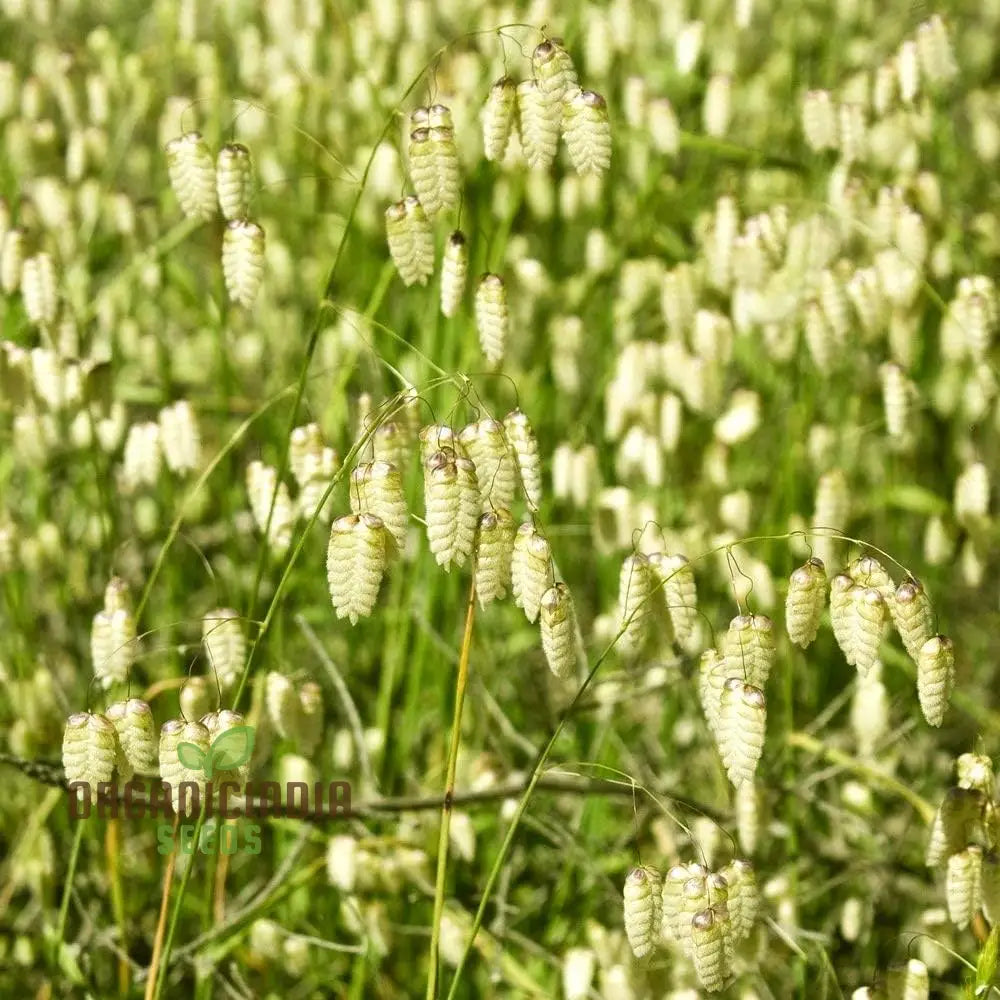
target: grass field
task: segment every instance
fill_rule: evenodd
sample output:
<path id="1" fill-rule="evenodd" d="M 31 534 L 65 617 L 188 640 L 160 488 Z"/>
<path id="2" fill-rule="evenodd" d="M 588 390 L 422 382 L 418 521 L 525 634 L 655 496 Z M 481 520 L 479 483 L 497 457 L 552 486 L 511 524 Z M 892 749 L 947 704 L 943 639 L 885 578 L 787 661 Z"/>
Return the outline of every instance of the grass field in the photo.
<path id="1" fill-rule="evenodd" d="M 1000 904 L 1000 818 L 991 761 L 999 735 L 997 639 L 1000 251 L 1000 3 L 579 2 L 517 4 L 203 0 L 0 0 L 0 997 L 543 998 L 633 1000 L 987 997 L 994 994 Z M 128 781 L 143 801 L 184 779 L 202 787 L 212 771 L 250 786 L 234 817 L 72 817 L 65 780 Z M 350 813 L 252 816 L 263 782 L 350 782 Z"/>

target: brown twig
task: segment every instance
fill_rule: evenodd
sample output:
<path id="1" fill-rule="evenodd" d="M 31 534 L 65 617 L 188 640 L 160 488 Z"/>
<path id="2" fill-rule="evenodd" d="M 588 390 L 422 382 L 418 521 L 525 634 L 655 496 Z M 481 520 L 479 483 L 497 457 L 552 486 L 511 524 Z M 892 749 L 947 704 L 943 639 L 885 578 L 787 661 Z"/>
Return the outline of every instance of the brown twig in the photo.
<path id="1" fill-rule="evenodd" d="M 180 817 L 176 816 L 174 820 L 172 846 L 164 875 L 160 911 L 154 941 L 152 955 L 146 983 L 145 1000 L 151 1000 L 155 994 L 158 970 L 164 937 L 169 900 L 176 860 L 176 845 Z"/>

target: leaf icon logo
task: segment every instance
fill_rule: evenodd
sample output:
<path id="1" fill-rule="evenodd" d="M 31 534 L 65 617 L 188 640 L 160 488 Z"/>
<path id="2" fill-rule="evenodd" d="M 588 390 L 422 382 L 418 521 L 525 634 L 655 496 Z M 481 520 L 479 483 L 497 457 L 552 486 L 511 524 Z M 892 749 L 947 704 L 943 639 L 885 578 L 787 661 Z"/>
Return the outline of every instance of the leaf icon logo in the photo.
<path id="1" fill-rule="evenodd" d="M 178 757 L 182 765 L 191 770 L 203 769 L 207 781 L 211 779 L 216 772 L 234 770 L 251 760 L 254 744 L 254 729 L 250 726 L 240 725 L 231 728 L 219 734 L 208 749 L 207 753 L 195 744 L 187 742 L 179 743 L 177 749 Z"/>
<path id="2" fill-rule="evenodd" d="M 195 770 L 202 769 L 207 764 L 207 754 L 196 744 L 189 742 L 180 742 L 177 747 L 177 753 L 180 763 L 186 768 L 190 770 Z"/>

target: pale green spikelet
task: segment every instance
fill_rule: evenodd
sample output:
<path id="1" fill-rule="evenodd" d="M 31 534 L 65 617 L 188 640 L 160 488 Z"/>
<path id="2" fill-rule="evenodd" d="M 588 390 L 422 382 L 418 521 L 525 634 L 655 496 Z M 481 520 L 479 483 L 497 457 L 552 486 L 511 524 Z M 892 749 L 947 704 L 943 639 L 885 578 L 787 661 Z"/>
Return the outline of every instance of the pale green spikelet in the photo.
<path id="1" fill-rule="evenodd" d="M 373 514 L 364 513 L 360 515 L 348 515 L 337 519 L 332 523 L 327 555 L 327 576 L 331 599 L 338 618 L 348 618 L 353 626 L 360 618 L 369 616 L 374 608 L 393 544 L 392 537 L 382 520 Z"/>
<path id="2" fill-rule="evenodd" d="M 248 210 L 252 179 L 252 164 L 249 150 L 245 145 L 235 142 L 224 145 L 219 151 L 216 162 L 216 184 L 219 207 L 225 220 L 245 219 Z"/>
<path id="3" fill-rule="evenodd" d="M 120 751 L 117 764 L 120 775 L 126 782 L 133 774 L 146 775 L 156 775 L 158 771 L 157 748 L 157 737 L 152 712 L 148 704 L 140 699 L 132 699 L 110 705 L 105 715 L 115 727 Z"/>
<path id="4" fill-rule="evenodd" d="M 931 636 L 921 647 L 917 657 L 917 683 L 918 695 L 922 711 L 927 723 L 938 728 L 942 723 L 955 681 L 954 647 L 950 639 L 942 635 Z"/>
<path id="5" fill-rule="evenodd" d="M 825 567 L 819 559 L 811 558 L 791 574 L 786 600 L 786 627 L 790 640 L 805 650 L 814 640 L 818 631 L 826 601 L 826 591 L 827 581 Z"/>
<path id="6" fill-rule="evenodd" d="M 529 505 L 533 510 L 537 510 L 541 504 L 542 492 L 541 463 L 538 444 L 534 431 L 526 414 L 519 408 L 507 414 L 503 422 L 508 441 L 516 459 L 522 485 Z"/>
<path id="7" fill-rule="evenodd" d="M 690 873 L 686 865 L 674 865 L 663 875 L 661 902 L 662 939 L 666 940 L 673 939 L 679 943 L 681 939 L 681 923 L 684 905 L 684 887 L 690 877 Z"/>
<path id="8" fill-rule="evenodd" d="M 854 610 L 854 591 L 859 588 L 848 574 L 839 574 L 830 581 L 830 612 L 831 624 L 836 641 L 849 665 L 855 665 L 853 618 Z"/>
<path id="9" fill-rule="evenodd" d="M 480 345 L 487 360 L 492 364 L 499 364 L 503 359 L 509 331 L 509 317 L 504 280 L 499 275 L 488 273 L 482 275 L 476 289 L 475 300 L 475 316 Z"/>
<path id="10" fill-rule="evenodd" d="M 207 678 L 200 675 L 195 675 L 187 678 L 179 691 L 179 703 L 182 717 L 186 720 L 198 720 L 212 709 L 216 688 L 215 682 L 210 686 Z"/>
<path id="11" fill-rule="evenodd" d="M 743 678 L 754 687 L 763 688 L 766 684 L 774 662 L 776 652 L 773 621 L 765 615 L 739 615 L 732 620 L 722 643 L 726 662 L 727 676 Z"/>
<path id="12" fill-rule="evenodd" d="M 925 860 L 927 867 L 939 867 L 949 857 L 959 851 L 975 837 L 980 827 L 986 803 L 986 795 L 979 789 L 960 787 L 953 787 L 947 791 L 938 808 L 931 826 Z"/>
<path id="13" fill-rule="evenodd" d="M 166 147 L 167 168 L 171 186 L 184 214 L 189 217 L 207 220 L 214 216 L 216 208 L 216 172 L 211 153 L 203 136 L 198 131 L 191 131 L 170 141 Z"/>
<path id="14" fill-rule="evenodd" d="M 691 934 L 692 956 L 696 973 L 702 986 L 707 992 L 714 993 L 723 990 L 728 976 L 725 943 L 725 922 L 713 907 L 698 911 L 691 919 L 692 929 Z"/>
<path id="15" fill-rule="evenodd" d="M 557 678 L 564 679 L 572 676 L 581 658 L 581 644 L 574 603 L 569 589 L 562 583 L 557 583 L 543 594 L 540 601 L 540 625 L 542 646 L 550 669 Z"/>
<path id="16" fill-rule="evenodd" d="M 721 757 L 730 781 L 735 787 L 752 780 L 763 751 L 766 731 L 766 701 L 763 691 L 756 687 L 745 683 L 738 677 L 731 677 L 725 683 L 722 694 L 717 735 L 717 740 Z"/>
<path id="17" fill-rule="evenodd" d="M 505 156 L 510 138 L 515 125 L 518 98 L 517 87 L 513 80 L 505 76 L 495 82 L 492 86 L 482 112 L 482 122 L 484 154 L 487 160 L 495 162 L 501 161 Z"/>
<path id="18" fill-rule="evenodd" d="M 945 892 L 949 918 L 960 930 L 971 923 L 981 903 L 983 849 L 977 845 L 968 845 L 962 850 L 950 856 L 947 863 Z"/>
<path id="19" fill-rule="evenodd" d="M 513 502 L 516 486 L 515 459 L 509 446 L 503 424 L 491 418 L 484 419 L 466 426 L 458 438 L 476 467 L 484 509 L 509 509 Z"/>
<path id="20" fill-rule="evenodd" d="M 850 618 L 850 642 L 854 658 L 854 664 L 862 678 L 866 675 L 877 660 L 887 615 L 886 603 L 879 591 L 873 587 L 856 586 L 852 592 Z"/>
<path id="21" fill-rule="evenodd" d="M 248 498 L 253 519 L 259 530 L 263 532 L 267 526 L 269 513 L 274 502 L 267 542 L 278 552 L 286 551 L 290 543 L 295 520 L 295 511 L 285 483 L 278 483 L 276 469 L 258 460 L 253 460 L 247 465 L 246 480 Z"/>
<path id="22" fill-rule="evenodd" d="M 278 735 L 283 739 L 290 739 L 297 726 L 297 717 L 301 708 L 297 691 L 289 677 L 276 671 L 269 671 L 265 678 L 265 703 L 268 717 Z"/>
<path id="23" fill-rule="evenodd" d="M 400 472 L 395 466 L 385 462 L 359 464 L 352 472 L 349 494 L 352 513 L 358 514 L 367 512 L 380 518 L 394 540 L 394 550 L 401 551 L 405 544 L 409 515 Z"/>
<path id="24" fill-rule="evenodd" d="M 896 997 L 900 1000 L 929 1000 L 929 973 L 926 965 L 918 959 L 911 959 L 902 968 L 890 970 L 888 978 L 888 985 L 890 996 Z"/>
<path id="25" fill-rule="evenodd" d="M 24 259 L 20 280 L 20 286 L 25 313 L 29 321 L 37 326 L 44 328 L 50 327 L 55 322 L 59 305 L 58 286 L 54 261 L 49 253 L 42 251 Z"/>
<path id="26" fill-rule="evenodd" d="M 691 639 L 697 617 L 697 588 L 693 569 L 689 561 L 684 555 L 656 553 L 649 556 L 650 565 L 658 582 L 662 584 L 662 599 L 669 617 L 677 643 L 683 645 Z"/>
<path id="27" fill-rule="evenodd" d="M 631 870 L 626 880 L 624 891 L 624 924 L 630 947 L 637 958 L 642 958 L 651 953 L 659 942 L 661 933 L 662 889 L 662 876 L 655 868 L 640 866 Z"/>
<path id="28" fill-rule="evenodd" d="M 516 525 L 509 511 L 503 507 L 493 511 L 487 511 L 479 519 L 476 554 L 476 591 L 481 607 L 505 596 L 511 585 L 511 567 L 516 529 Z"/>
<path id="29" fill-rule="evenodd" d="M 899 585 L 895 592 L 894 600 L 890 608 L 894 622 L 907 652 L 914 661 L 918 663 L 921 647 L 933 636 L 934 615 L 930 600 L 921 583 L 912 578 Z"/>
<path id="30" fill-rule="evenodd" d="M 202 639 L 208 664 L 223 691 L 229 690 L 241 676 L 246 658 L 246 638 L 239 612 L 230 608 L 219 608 L 207 612 L 202 618 Z"/>
<path id="31" fill-rule="evenodd" d="M 699 696 L 703 711 L 713 736 L 717 735 L 723 687 L 728 676 L 726 659 L 713 648 L 702 653 L 699 662 Z"/>
<path id="32" fill-rule="evenodd" d="M 618 649 L 621 655 L 627 659 L 636 658 L 642 653 L 651 637 L 655 606 L 653 596 L 656 582 L 648 557 L 639 552 L 626 558 L 622 565 L 619 576 L 618 619 L 623 631 L 618 642 Z"/>
<path id="33" fill-rule="evenodd" d="M 523 609 L 529 622 L 534 623 L 539 615 L 542 596 L 554 583 L 550 545 L 529 520 L 519 526 L 515 535 L 511 561 L 511 588 L 515 605 Z"/>
<path id="34" fill-rule="evenodd" d="M 137 654 L 137 637 L 135 621 L 129 607 L 119 607 L 111 611 L 103 609 L 94 615 L 91 632 L 91 654 L 96 678 L 104 689 L 126 681 Z"/>
<path id="35" fill-rule="evenodd" d="M 530 169 L 547 170 L 554 161 L 558 147 L 562 110 L 561 102 L 553 104 L 548 101 L 540 87 L 533 78 L 520 83 L 517 87 L 517 97 L 518 127 L 525 159 Z"/>
<path id="36" fill-rule="evenodd" d="M 431 424 L 421 428 L 418 434 L 421 462 L 425 465 L 436 452 L 443 452 L 448 457 L 454 457 L 459 456 L 470 457 L 460 439 L 460 435 L 447 425 Z"/>
<path id="37" fill-rule="evenodd" d="M 460 230 L 454 230 L 446 241 L 442 258 L 440 293 L 440 306 L 442 314 L 446 317 L 452 317 L 458 312 L 465 290 L 468 272 L 469 252 L 467 239 Z"/>
<path id="38" fill-rule="evenodd" d="M 579 174 L 602 174 L 610 168 L 612 146 L 610 125 L 606 100 L 594 91 L 577 89 L 566 96 L 563 106 L 562 121 L 563 134 L 573 166 Z"/>
<path id="39" fill-rule="evenodd" d="M 377 427 L 372 441 L 374 459 L 394 465 L 402 474 L 408 467 L 412 442 L 409 434 L 403 423 L 396 421 L 386 421 Z"/>
<path id="40" fill-rule="evenodd" d="M 62 761 L 67 783 L 82 782 L 87 784 L 90 801 L 96 800 L 99 785 L 110 782 L 119 756 L 118 741 L 115 727 L 104 715 L 81 712 L 70 716 L 65 725 L 62 748 Z M 87 794 L 81 793 L 81 797 L 86 798 Z"/>
<path id="41" fill-rule="evenodd" d="M 251 308 L 257 296 L 264 276 L 265 230 L 257 223 L 244 219 L 234 219 L 228 223 L 223 233 L 222 264 L 223 275 L 229 299 L 245 308 Z"/>
<path id="42" fill-rule="evenodd" d="M 424 468 L 425 519 L 430 547 L 438 564 L 448 571 L 453 564 L 461 567 L 473 552 L 481 502 L 475 467 L 469 459 L 449 451 L 440 450 L 433 453 L 426 462 Z"/>
<path id="43" fill-rule="evenodd" d="M 409 196 L 393 204 L 385 210 L 386 233 L 389 251 L 394 264 L 405 285 L 426 284 L 434 270 L 433 234 L 426 212 L 419 199 L 413 196 Z"/>
<path id="44" fill-rule="evenodd" d="M 754 868 L 750 862 L 742 859 L 735 859 L 721 871 L 729 887 L 728 907 L 730 915 L 732 935 L 735 944 L 739 944 L 749 936 L 756 922 L 760 903 L 759 889 Z"/>

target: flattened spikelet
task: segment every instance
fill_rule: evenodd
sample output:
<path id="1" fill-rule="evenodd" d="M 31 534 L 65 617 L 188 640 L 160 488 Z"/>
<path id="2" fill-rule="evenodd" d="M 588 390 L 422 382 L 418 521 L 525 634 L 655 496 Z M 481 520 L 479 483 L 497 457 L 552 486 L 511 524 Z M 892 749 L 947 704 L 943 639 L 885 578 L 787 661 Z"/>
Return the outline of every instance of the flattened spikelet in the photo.
<path id="1" fill-rule="evenodd" d="M 760 899 L 755 870 L 750 862 L 742 859 L 735 859 L 721 871 L 729 886 L 728 907 L 732 937 L 735 944 L 742 942 L 749 936 L 757 919 Z"/>
<path id="2" fill-rule="evenodd" d="M 225 220 L 245 219 L 248 209 L 252 179 L 252 166 L 249 148 L 239 143 L 229 143 L 220 149 L 216 163 L 216 183 L 219 206 Z"/>
<path id="3" fill-rule="evenodd" d="M 723 641 L 723 649 L 726 661 L 727 676 L 743 678 L 752 686 L 762 688 L 766 685 L 775 657 L 774 627 L 771 619 L 762 615 L 739 615 L 732 620 Z"/>
<path id="4" fill-rule="evenodd" d="M 542 494 L 541 465 L 537 440 L 530 422 L 524 412 L 518 409 L 508 413 L 503 422 L 508 441 L 515 455 L 522 485 L 529 505 L 533 510 L 537 510 L 541 504 Z"/>
<path id="5" fill-rule="evenodd" d="M 992 925 L 996 924 L 1000 918 L 1000 858 L 994 850 L 984 855 L 981 876 L 981 905 L 986 916 Z"/>
<path id="6" fill-rule="evenodd" d="M 917 657 L 917 683 L 918 695 L 922 711 L 927 722 L 934 727 L 941 726 L 955 681 L 954 647 L 950 639 L 942 635 L 936 635 L 927 640 L 921 647 Z"/>
<path id="7" fill-rule="evenodd" d="M 697 589 L 693 569 L 687 558 L 680 554 L 667 555 L 662 553 L 656 553 L 648 557 L 657 581 L 662 584 L 662 597 L 677 641 L 683 645 L 692 637 L 697 616 Z"/>
<path id="8" fill-rule="evenodd" d="M 851 645 L 855 665 L 862 676 L 866 675 L 877 659 L 887 615 L 886 603 L 879 591 L 872 587 L 863 587 L 859 586 L 852 591 L 850 619 Z"/>
<path id="9" fill-rule="evenodd" d="M 452 564 L 462 566 L 472 553 L 480 510 L 480 497 L 478 481 L 473 463 L 467 458 L 443 451 L 437 451 L 425 462 L 424 473 L 425 517 L 430 548 L 438 564 L 449 570 Z"/>
<path id="10" fill-rule="evenodd" d="M 475 302 L 475 313 L 477 329 L 482 350 L 490 364 L 497 364 L 503 360 L 509 329 L 509 315 L 507 304 L 505 283 L 499 275 L 488 273 L 481 277 L 476 289 Z"/>
<path id="11" fill-rule="evenodd" d="M 577 89 L 565 98 L 563 109 L 563 132 L 570 158 L 578 174 L 601 174 L 610 168 L 612 141 L 607 105 L 603 97 L 595 91 Z"/>
<path id="12" fill-rule="evenodd" d="M 20 280 L 20 285 L 25 312 L 30 322 L 41 327 L 51 326 L 56 320 L 59 302 L 55 266 L 51 255 L 44 251 L 24 259 Z"/>
<path id="13" fill-rule="evenodd" d="M 962 787 L 953 787 L 947 791 L 938 808 L 931 826 L 925 860 L 927 867 L 936 867 L 944 863 L 947 858 L 959 851 L 974 838 L 978 830 L 986 803 L 986 797 L 982 790 Z"/>
<path id="14" fill-rule="evenodd" d="M 256 223 L 245 219 L 235 219 L 227 224 L 223 235 L 222 264 L 223 275 L 229 299 L 245 308 L 252 306 L 260 288 L 264 272 L 265 233 L 262 227 Z"/>
<path id="15" fill-rule="evenodd" d="M 552 674 L 561 679 L 571 677 L 575 671 L 580 659 L 579 633 L 573 599 L 569 590 L 563 583 L 557 583 L 542 595 L 540 603 L 540 624 L 542 647 Z"/>
<path id="16" fill-rule="evenodd" d="M 876 558 L 869 556 L 862 556 L 852 562 L 846 571 L 860 587 L 873 588 L 880 593 L 886 605 L 887 610 L 891 610 L 895 594 L 895 586 L 889 574 Z"/>
<path id="17" fill-rule="evenodd" d="M 434 268 L 433 234 L 425 211 L 418 198 L 410 196 L 389 206 L 385 213 L 387 239 L 390 255 L 402 280 L 407 286 L 415 284 L 426 284 Z"/>
<path id="18" fill-rule="evenodd" d="M 825 568 L 821 560 L 812 558 L 791 574 L 786 600 L 786 627 L 790 640 L 795 644 L 805 649 L 813 642 L 817 634 L 825 605 L 827 580 Z"/>
<path id="19" fill-rule="evenodd" d="M 466 426 L 459 435 L 459 439 L 476 468 L 484 509 L 509 509 L 513 501 L 517 482 L 514 457 L 508 442 L 503 424 L 491 418 L 484 419 Z"/>
<path id="20" fill-rule="evenodd" d="M 480 604 L 484 607 L 493 601 L 503 598 L 511 584 L 511 566 L 516 528 L 515 522 L 508 510 L 501 508 L 494 511 L 488 511 L 480 517 L 476 553 L 476 591 Z"/>
<path id="21" fill-rule="evenodd" d="M 351 473 L 350 500 L 352 514 L 371 513 L 381 519 L 394 541 L 394 549 L 401 551 L 405 544 L 409 516 L 400 472 L 395 466 L 385 462 L 372 462 L 357 466 Z"/>
<path id="22" fill-rule="evenodd" d="M 618 650 L 624 658 L 634 658 L 640 655 L 650 639 L 655 607 L 652 599 L 656 582 L 648 557 L 639 552 L 626 558 L 622 565 L 619 576 L 618 609 L 619 624 L 624 628 L 618 642 Z"/>
<path id="23" fill-rule="evenodd" d="M 894 622 L 906 649 L 914 662 L 918 662 L 920 650 L 933 633 L 934 616 L 929 597 L 920 582 L 912 578 L 899 585 L 895 592 L 894 601 L 890 608 Z"/>
<path id="24" fill-rule="evenodd" d="M 140 699 L 131 699 L 110 705 L 105 715 L 115 728 L 120 752 L 117 763 L 119 773 L 123 780 L 129 780 L 134 773 L 142 775 L 156 775 L 158 771 L 157 750 L 157 737 L 152 713 L 148 704 Z"/>
<path id="25" fill-rule="evenodd" d="M 945 892 L 949 918 L 958 928 L 962 929 L 971 923 L 981 902 L 983 855 L 982 848 L 977 845 L 970 845 L 950 856 L 947 865 Z"/>
<path id="26" fill-rule="evenodd" d="M 725 657 L 719 654 L 716 649 L 712 648 L 703 652 L 699 660 L 699 698 L 711 732 L 716 736 L 721 708 L 722 689 L 728 676 Z"/>
<path id="27" fill-rule="evenodd" d="M 167 166 L 171 186 L 184 214 L 191 218 L 212 219 L 216 209 L 216 172 L 211 153 L 203 136 L 198 131 L 191 131 L 170 141 L 166 147 Z"/>
<path id="28" fill-rule="evenodd" d="M 0 288 L 5 294 L 10 295 L 17 291 L 20 286 L 26 252 L 26 230 L 22 227 L 14 227 L 5 233 L 0 242 Z"/>
<path id="29" fill-rule="evenodd" d="M 523 609 L 529 622 L 534 623 L 538 618 L 542 596 L 553 584 L 553 570 L 549 542 L 537 532 L 531 522 L 525 522 L 519 526 L 515 536 L 511 564 L 511 587 L 515 605 Z"/>
<path id="30" fill-rule="evenodd" d="M 202 619 L 202 639 L 208 664 L 223 691 L 233 686 L 241 675 L 246 660 L 246 639 L 239 613 L 232 608 L 220 608 L 207 612 Z"/>
<path id="31" fill-rule="evenodd" d="M 327 555 L 327 574 L 331 599 L 338 618 L 348 618 L 353 626 L 361 618 L 370 615 L 374 607 L 393 541 L 382 519 L 367 513 L 359 515 L 350 515 L 337 519 L 332 523 Z"/>
<path id="32" fill-rule="evenodd" d="M 89 796 L 92 802 L 96 800 L 98 785 L 110 782 L 119 754 L 117 734 L 114 726 L 104 715 L 82 712 L 70 716 L 65 725 L 62 749 L 62 761 L 67 783 L 84 782 L 89 786 Z"/>
<path id="33" fill-rule="evenodd" d="M 276 671 L 269 671 L 265 679 L 265 703 L 270 721 L 278 735 L 283 739 L 290 739 L 297 726 L 297 718 L 301 710 L 298 694 L 292 682 L 287 676 Z"/>
<path id="34" fill-rule="evenodd" d="M 660 938 L 662 899 L 662 876 L 656 869 L 642 866 L 630 870 L 624 889 L 624 924 L 630 947 L 637 958 L 643 958 L 656 947 Z"/>
<path id="35" fill-rule="evenodd" d="M 692 958 L 698 978 L 703 988 L 710 993 L 718 992 L 722 990 L 728 977 L 725 942 L 725 929 L 722 914 L 726 911 L 717 911 L 712 907 L 697 912 L 692 918 L 691 925 Z"/>
<path id="36" fill-rule="evenodd" d="M 719 750 L 729 779 L 735 787 L 752 780 L 763 751 L 766 731 L 766 698 L 761 690 L 736 678 L 730 678 L 725 683 L 722 694 L 717 735 Z"/>
<path id="37" fill-rule="evenodd" d="M 96 613 L 92 622 L 91 639 L 91 653 L 95 675 L 104 689 L 126 681 L 137 652 L 137 638 L 135 622 L 129 607 L 117 607 L 110 611 L 106 608 Z"/>
<path id="38" fill-rule="evenodd" d="M 534 79 L 521 82 L 517 88 L 517 105 L 519 132 L 526 162 L 533 169 L 545 170 L 551 165 L 557 153 L 561 118 L 561 103 L 552 104 L 548 102 Z"/>
<path id="39" fill-rule="evenodd" d="M 504 77 L 495 82 L 491 88 L 482 113 L 484 155 L 488 161 L 499 161 L 504 158 L 515 121 L 517 110 L 517 87 L 512 79 Z"/>
<path id="40" fill-rule="evenodd" d="M 469 253 L 467 239 L 459 229 L 450 234 L 445 244 L 442 261 L 440 293 L 441 312 L 446 317 L 452 317 L 457 313 L 464 294 L 468 270 Z"/>
<path id="41" fill-rule="evenodd" d="M 830 581 L 830 610 L 831 624 L 836 641 L 849 665 L 855 665 L 855 656 L 853 646 L 854 633 L 852 628 L 853 614 L 853 592 L 857 588 L 852 578 L 846 574 L 839 574 Z"/>

